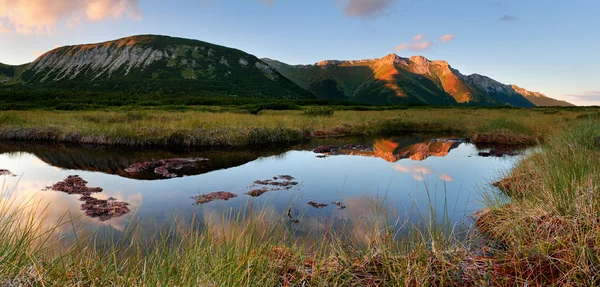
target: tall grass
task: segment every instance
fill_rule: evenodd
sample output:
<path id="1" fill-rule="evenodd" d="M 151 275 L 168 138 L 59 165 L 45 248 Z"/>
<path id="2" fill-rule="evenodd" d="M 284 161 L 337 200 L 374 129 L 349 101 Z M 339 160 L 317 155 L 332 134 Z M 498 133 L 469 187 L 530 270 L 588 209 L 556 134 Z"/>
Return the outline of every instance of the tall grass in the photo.
<path id="1" fill-rule="evenodd" d="M 138 228 L 129 229 L 125 238 L 114 244 L 99 244 L 94 236 L 80 236 L 73 244 L 63 245 L 59 250 L 57 241 L 46 240 L 37 245 L 30 242 L 36 242 L 43 221 L 26 217 L 31 214 L 9 199 L 11 196 L 2 196 L 3 206 L 10 204 L 11 208 L 0 209 L 0 218 L 14 217 L 14 221 L 0 221 L 0 240 L 1 244 L 0 285 L 63 286 L 396 286 L 451 285 L 456 269 L 448 260 L 446 249 L 450 246 L 457 246 L 449 234 L 442 234 L 441 229 L 431 228 L 419 229 L 408 222 L 398 222 L 390 219 L 384 209 L 375 204 L 372 219 L 354 223 L 359 231 L 349 236 L 335 232 L 331 226 L 325 226 L 324 231 L 311 239 L 295 236 L 293 225 L 286 221 L 286 216 L 273 214 L 264 209 L 253 210 L 251 205 L 246 211 L 226 213 L 211 220 L 204 220 L 202 228 L 190 228 L 197 224 L 176 221 L 169 227 L 158 232 L 150 239 Z M 389 221 L 406 227 L 407 231 L 399 238 Z M 29 228 L 27 232 L 12 227 L 19 220 L 25 220 Z"/>
<path id="2" fill-rule="evenodd" d="M 543 151 L 533 155 L 520 164 L 507 178 L 497 185 L 512 198 L 508 203 L 504 200 L 490 201 L 490 207 L 478 213 L 477 225 L 479 229 L 495 246 L 489 251 L 496 257 L 491 263 L 495 265 L 497 276 L 506 282 L 540 285 L 553 284 L 571 286 L 577 285 L 592 286 L 600 284 L 600 244 L 600 147 L 596 141 L 600 136 L 600 121 L 584 120 L 549 139 Z M 504 262 L 498 259 L 505 258 Z"/>

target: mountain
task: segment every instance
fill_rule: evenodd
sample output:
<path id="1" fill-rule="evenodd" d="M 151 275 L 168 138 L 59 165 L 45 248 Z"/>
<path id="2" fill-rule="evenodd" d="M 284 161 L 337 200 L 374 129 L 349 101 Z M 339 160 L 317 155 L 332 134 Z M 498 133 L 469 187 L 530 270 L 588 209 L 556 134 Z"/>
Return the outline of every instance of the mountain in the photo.
<path id="1" fill-rule="evenodd" d="M 185 93 L 217 95 L 280 98 L 314 98 L 314 96 L 302 89 L 254 56 L 241 51 L 196 40 L 152 35 L 139 35 L 101 43 L 60 47 L 47 52 L 28 65 L 18 77 L 28 86 L 61 89 L 96 91 L 126 91 L 140 93 L 147 93 L 159 91 L 166 94 L 176 94 Z M 4 80 L 14 74 L 9 66 L 1 65 L 0 74 L 4 74 Z"/>
<path id="2" fill-rule="evenodd" d="M 542 95 L 534 92 L 516 90 L 515 86 L 505 85 L 487 77 L 475 74 L 466 76 L 450 66 L 446 61 L 433 61 L 421 56 L 415 56 L 408 58 L 403 58 L 395 54 L 390 54 L 382 58 L 366 60 L 344 61 L 333 60 L 320 62 L 313 65 L 290 65 L 271 59 L 262 59 L 283 75 L 310 92 L 323 99 L 340 99 L 367 103 L 386 104 L 424 104 L 447 105 L 467 104 L 472 105 L 509 105 L 521 107 L 532 107 L 538 105 L 564 105 L 569 103 L 556 100 L 543 96 L 544 101 L 530 100 L 530 94 Z"/>
<path id="3" fill-rule="evenodd" d="M 558 100 L 554 99 L 546 96 L 546 95 L 536 92 L 532 92 L 524 89 L 515 85 L 511 85 L 512 89 L 516 92 L 522 95 L 526 98 L 531 102 L 537 106 L 576 106 L 566 101 Z"/>
<path id="4" fill-rule="evenodd" d="M 121 98 L 111 100 L 117 103 L 145 101 L 172 101 L 172 96 L 183 96 L 196 100 L 204 96 L 222 99 L 240 97 L 283 99 L 314 99 L 345 100 L 369 104 L 466 105 L 531 107 L 538 105 L 571 105 L 565 102 L 552 99 L 538 93 L 528 91 L 513 85 L 505 85 L 487 77 L 476 74 L 465 76 L 444 61 L 433 61 L 421 56 L 406 58 L 391 54 L 379 59 L 348 61 L 325 61 L 310 65 L 290 65 L 271 59 L 260 59 L 242 51 L 196 40 L 154 35 L 139 35 L 101 43 L 60 47 L 52 50 L 37 58 L 34 62 L 19 66 L 0 64 L 0 86 L 4 86 L 0 102 L 8 105 L 26 98 L 54 105 L 68 102 L 76 96 L 80 103 L 93 105 L 100 101 L 95 95 L 101 92 L 103 104 L 110 95 L 118 94 Z M 80 91 L 87 91 L 88 98 L 82 99 Z"/>

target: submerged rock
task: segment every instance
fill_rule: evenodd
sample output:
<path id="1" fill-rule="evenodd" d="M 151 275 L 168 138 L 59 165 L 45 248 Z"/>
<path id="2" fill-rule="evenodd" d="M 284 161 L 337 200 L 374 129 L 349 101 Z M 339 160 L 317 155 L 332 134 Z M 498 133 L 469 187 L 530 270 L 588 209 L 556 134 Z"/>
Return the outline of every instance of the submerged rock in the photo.
<path id="1" fill-rule="evenodd" d="M 313 207 L 318 209 L 320 208 L 327 207 L 328 205 L 328 204 L 313 202 L 314 201 L 309 201 L 307 204 Z"/>
<path id="2" fill-rule="evenodd" d="M 87 187 L 87 182 L 77 175 L 70 175 L 64 180 L 57 183 L 47 188 L 56 191 L 61 191 L 70 194 L 77 194 L 81 195 L 88 196 L 94 193 L 98 193 L 103 191 L 103 189 L 98 187 L 92 187 L 94 188 Z"/>
<path id="3" fill-rule="evenodd" d="M 256 197 L 260 196 L 265 193 L 268 192 L 268 189 L 255 189 L 248 192 L 247 195 L 254 197 Z"/>
<path id="4" fill-rule="evenodd" d="M 136 163 L 129 166 L 125 171 L 131 173 L 136 173 L 153 171 L 155 173 L 167 178 L 171 178 L 180 177 L 181 175 L 173 171 L 179 170 L 195 168 L 198 162 L 206 161 L 209 159 L 203 158 L 172 158 L 170 159 L 163 159 L 154 161 L 142 162 Z"/>
<path id="5" fill-rule="evenodd" d="M 74 194 L 81 195 L 79 200 L 84 202 L 81 206 L 81 210 L 85 211 L 86 215 L 93 218 L 97 218 L 101 221 L 109 220 L 114 217 L 118 217 L 130 212 L 129 203 L 117 201 L 116 199 L 111 197 L 105 200 L 92 197 L 91 194 L 95 193 L 99 193 L 103 191 L 103 189 L 98 187 L 92 187 L 94 188 L 87 187 L 87 182 L 77 175 L 71 175 L 64 180 L 57 183 L 52 186 L 47 187 L 47 189 L 64 192 L 68 194 Z"/>
<path id="6" fill-rule="evenodd" d="M 229 192 L 224 191 L 220 191 L 218 192 L 214 192 L 197 196 L 193 197 L 192 198 L 196 200 L 196 204 L 202 204 L 210 202 L 216 200 L 229 200 L 229 199 L 237 197 L 237 194 L 236 194 Z"/>

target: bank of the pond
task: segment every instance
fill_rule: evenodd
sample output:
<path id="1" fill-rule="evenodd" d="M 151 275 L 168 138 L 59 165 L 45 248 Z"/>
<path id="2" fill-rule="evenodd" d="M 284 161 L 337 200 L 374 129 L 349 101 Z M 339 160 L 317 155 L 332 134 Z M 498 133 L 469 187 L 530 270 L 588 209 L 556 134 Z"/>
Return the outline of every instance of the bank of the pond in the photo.
<path id="1" fill-rule="evenodd" d="M 145 146 L 234 147 L 273 144 L 288 144 L 316 137 L 355 136 L 409 133 L 418 132 L 451 132 L 470 137 L 477 143 L 532 144 L 541 141 L 547 135 L 590 112 L 583 109 L 561 109 L 551 112 L 541 109 L 487 109 L 449 108 L 439 109 L 428 109 L 369 111 L 335 111 L 334 115 L 324 116 L 307 115 L 301 111 L 263 111 L 256 115 L 230 112 L 143 110 L 119 111 L 0 111 L 0 140 L 60 142 L 65 143 L 131 146 L 141 147 Z"/>

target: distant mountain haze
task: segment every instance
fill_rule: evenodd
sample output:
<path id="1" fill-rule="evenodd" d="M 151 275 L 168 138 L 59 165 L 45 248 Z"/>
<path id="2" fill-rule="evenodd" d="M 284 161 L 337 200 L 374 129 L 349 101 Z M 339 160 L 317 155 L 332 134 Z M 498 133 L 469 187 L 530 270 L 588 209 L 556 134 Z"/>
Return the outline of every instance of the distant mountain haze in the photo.
<path id="1" fill-rule="evenodd" d="M 34 62 L 19 66 L 0 64 L 0 86 L 23 85 L 31 88 L 60 89 L 91 91 L 129 91 L 143 94 L 158 91 L 165 94 L 183 94 L 284 99 L 309 99 L 313 98 L 343 100 L 372 104 L 395 104 L 470 105 L 496 106 L 507 105 L 522 107 L 545 106 L 567 106 L 572 104 L 552 99 L 539 93 L 529 91 L 513 85 L 505 85 L 487 77 L 476 74 L 465 76 L 444 61 L 431 61 L 421 56 L 406 58 L 391 54 L 379 59 L 348 61 L 324 61 L 311 65 L 289 65 L 272 59 L 260 59 L 242 51 L 196 40 L 154 35 L 139 35 L 101 43 L 60 47 L 41 55 Z"/>

